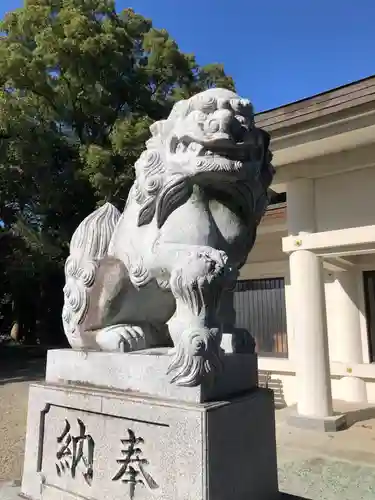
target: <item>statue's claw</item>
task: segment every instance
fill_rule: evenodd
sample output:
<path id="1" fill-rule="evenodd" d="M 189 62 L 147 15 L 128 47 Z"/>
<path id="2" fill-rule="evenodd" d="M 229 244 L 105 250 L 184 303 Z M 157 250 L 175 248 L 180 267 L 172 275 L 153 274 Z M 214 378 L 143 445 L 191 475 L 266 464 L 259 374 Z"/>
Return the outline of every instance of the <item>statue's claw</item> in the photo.
<path id="1" fill-rule="evenodd" d="M 100 349 L 106 351 L 126 352 L 140 350 L 144 349 L 146 347 L 146 343 L 144 333 L 141 327 L 133 325 L 114 325 L 100 330 L 96 336 L 96 341 Z"/>

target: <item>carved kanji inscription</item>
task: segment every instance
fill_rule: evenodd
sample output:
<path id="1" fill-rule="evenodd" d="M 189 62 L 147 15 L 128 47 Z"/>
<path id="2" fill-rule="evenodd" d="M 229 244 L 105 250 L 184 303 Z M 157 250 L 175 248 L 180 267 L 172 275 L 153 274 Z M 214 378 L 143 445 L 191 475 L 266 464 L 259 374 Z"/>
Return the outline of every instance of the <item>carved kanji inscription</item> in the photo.
<path id="1" fill-rule="evenodd" d="M 112 479 L 114 481 L 120 480 L 129 485 L 129 491 L 130 499 L 133 500 L 135 494 L 136 486 L 139 485 L 145 486 L 151 490 L 155 490 L 159 487 L 151 475 L 146 471 L 146 467 L 149 463 L 147 459 L 143 457 L 143 453 L 142 446 L 144 442 L 143 438 L 139 437 L 130 429 L 128 429 L 128 438 L 120 440 L 124 447 L 121 451 L 122 454 L 122 458 L 117 460 L 119 467 L 118 471 Z"/>
<path id="2" fill-rule="evenodd" d="M 56 467 L 56 471 L 59 476 L 65 473 L 70 473 L 73 478 L 75 478 L 78 466 L 82 463 L 83 469 L 83 477 L 88 484 L 91 484 L 93 476 L 94 441 L 91 435 L 86 433 L 86 427 L 82 420 L 77 418 L 78 432 L 73 434 L 70 422 L 65 419 L 65 426 L 60 436 L 57 437 L 58 449 L 56 455 L 57 460 Z"/>

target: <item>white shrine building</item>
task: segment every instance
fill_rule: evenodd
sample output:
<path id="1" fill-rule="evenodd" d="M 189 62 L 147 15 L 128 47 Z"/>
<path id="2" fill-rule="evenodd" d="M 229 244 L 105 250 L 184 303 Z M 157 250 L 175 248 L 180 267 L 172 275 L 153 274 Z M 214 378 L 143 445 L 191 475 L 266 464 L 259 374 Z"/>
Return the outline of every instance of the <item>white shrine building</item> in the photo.
<path id="1" fill-rule="evenodd" d="M 297 102 L 261 113 L 256 116 L 256 124 L 271 133 L 271 144 L 276 172 L 272 189 L 279 195 L 269 208 L 260 225 L 256 244 L 241 272 L 235 295 L 237 326 L 249 328 L 256 338 L 260 372 L 269 372 L 271 381 L 286 405 L 297 404 L 298 413 L 303 416 L 320 418 L 332 415 L 332 398 L 357 403 L 375 403 L 375 76 Z"/>

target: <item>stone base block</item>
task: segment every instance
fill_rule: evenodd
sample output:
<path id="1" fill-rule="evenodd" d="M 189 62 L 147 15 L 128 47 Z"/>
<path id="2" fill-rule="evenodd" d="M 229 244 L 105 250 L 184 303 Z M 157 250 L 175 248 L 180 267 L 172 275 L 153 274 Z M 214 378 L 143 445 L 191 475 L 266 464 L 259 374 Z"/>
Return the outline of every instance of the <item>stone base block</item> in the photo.
<path id="1" fill-rule="evenodd" d="M 228 353 L 223 356 L 223 371 L 213 380 L 205 380 L 201 386 L 195 387 L 180 387 L 171 383 L 172 376 L 166 374 L 171 360 L 168 348 L 156 348 L 128 353 L 88 352 L 69 349 L 49 350 L 47 359 L 46 382 L 57 384 L 94 386 L 112 390 L 124 390 L 138 394 L 148 394 L 159 398 L 199 403 L 226 398 L 252 389 L 257 386 L 257 356 L 253 354 L 242 354 Z"/>
<path id="2" fill-rule="evenodd" d="M 24 470 L 21 489 L 22 495 L 34 500 L 153 500 L 275 500 L 278 496 L 274 411 L 272 393 L 266 389 L 256 389 L 239 397 L 225 401 L 204 403 L 193 403 L 84 386 L 45 383 L 31 385 L 30 390 Z"/>
<path id="3" fill-rule="evenodd" d="M 317 418 L 302 416 L 296 413 L 289 416 L 287 422 L 289 425 L 308 430 L 313 430 L 325 432 L 336 432 L 347 428 L 347 422 L 346 415 L 342 414 L 336 415 L 329 417 Z"/>

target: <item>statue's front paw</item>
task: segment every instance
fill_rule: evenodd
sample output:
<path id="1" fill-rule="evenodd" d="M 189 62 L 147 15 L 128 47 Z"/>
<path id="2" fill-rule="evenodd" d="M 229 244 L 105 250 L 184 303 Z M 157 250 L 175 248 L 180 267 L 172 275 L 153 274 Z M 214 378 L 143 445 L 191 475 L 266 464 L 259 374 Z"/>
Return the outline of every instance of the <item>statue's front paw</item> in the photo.
<path id="1" fill-rule="evenodd" d="M 228 256 L 224 251 L 218 250 L 214 248 L 208 247 L 201 247 L 196 253 L 190 256 L 191 264 L 193 266 L 204 266 L 204 275 L 217 276 L 222 275 L 223 273 L 227 274 L 230 268 L 228 265 Z"/>
<path id="2" fill-rule="evenodd" d="M 143 330 L 139 326 L 131 325 L 117 325 L 105 328 L 99 331 L 96 337 L 96 341 L 101 350 L 106 351 L 127 352 L 145 349 L 146 343 Z"/>
<path id="3" fill-rule="evenodd" d="M 180 386 L 193 387 L 201 384 L 206 375 L 216 376 L 214 375 L 222 369 L 222 362 L 221 358 L 222 352 L 217 341 L 218 329 L 202 328 L 193 328 L 183 331 L 181 336 L 174 350 L 172 359 L 167 374 L 171 373 L 173 374 L 171 382 Z"/>

